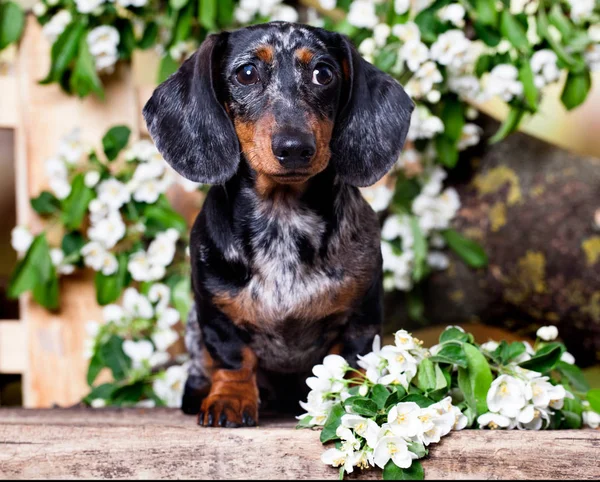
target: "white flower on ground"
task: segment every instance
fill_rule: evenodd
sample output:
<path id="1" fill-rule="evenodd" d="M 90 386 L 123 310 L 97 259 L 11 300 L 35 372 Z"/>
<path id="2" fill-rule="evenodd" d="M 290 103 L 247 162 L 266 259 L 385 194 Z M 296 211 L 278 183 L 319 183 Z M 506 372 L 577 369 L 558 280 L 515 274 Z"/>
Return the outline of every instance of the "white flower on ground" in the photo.
<path id="1" fill-rule="evenodd" d="M 582 413 L 583 423 L 585 425 L 591 428 L 596 429 L 600 426 L 600 414 L 596 413 L 595 411 L 587 410 Z"/>
<path id="2" fill-rule="evenodd" d="M 88 235 L 91 240 L 99 243 L 107 249 L 113 248 L 124 236 L 126 232 L 126 227 L 119 212 L 117 211 L 112 211 L 106 218 L 102 219 L 88 229 Z"/>
<path id="3" fill-rule="evenodd" d="M 501 64 L 494 67 L 487 77 L 485 87 L 486 94 L 492 97 L 497 96 L 507 102 L 511 100 L 516 96 L 522 95 L 523 91 L 523 85 L 518 79 L 518 71 L 516 67 L 510 64 Z"/>
<path id="4" fill-rule="evenodd" d="M 444 270 L 448 268 L 450 263 L 448 256 L 444 253 L 440 251 L 432 251 L 430 250 L 427 255 L 427 262 L 428 266 L 435 270 L 439 271 Z"/>
<path id="5" fill-rule="evenodd" d="M 361 192 L 364 198 L 375 212 L 380 212 L 388 208 L 394 194 L 394 189 L 392 189 L 383 184 L 361 189 Z"/>
<path id="6" fill-rule="evenodd" d="M 443 193 L 436 197 L 432 197 L 421 194 L 413 201 L 412 208 L 413 212 L 419 217 L 419 225 L 422 231 L 427 234 L 433 230 L 438 230 L 447 229 L 460 207 L 460 200 L 456 191 L 454 188 L 447 188 Z"/>
<path id="7" fill-rule="evenodd" d="M 466 427 L 468 423 L 468 419 L 457 406 L 453 406 L 452 409 L 455 419 L 454 426 L 453 424 L 452 430 L 456 430 L 457 431 L 462 430 Z"/>
<path id="8" fill-rule="evenodd" d="M 546 408 L 553 402 L 553 408 L 560 409 L 566 395 L 566 391 L 562 385 L 553 385 L 548 381 L 549 377 L 537 377 L 532 379 L 527 383 L 526 390 L 526 398 L 537 408 Z"/>
<path id="9" fill-rule="evenodd" d="M 84 178 L 84 182 L 85 186 L 89 188 L 93 188 L 96 186 L 100 179 L 100 173 L 97 171 L 89 171 L 85 174 Z"/>
<path id="10" fill-rule="evenodd" d="M 50 250 L 50 256 L 53 264 L 59 273 L 68 275 L 73 273 L 75 269 L 75 266 L 71 264 L 64 264 L 64 252 L 59 248 L 54 248 Z"/>
<path id="11" fill-rule="evenodd" d="M 408 11 L 410 7 L 410 0 L 394 0 L 394 10 L 396 14 L 401 15 L 402 15 Z"/>
<path id="12" fill-rule="evenodd" d="M 466 13 L 464 8 L 461 4 L 457 3 L 453 3 L 442 8 L 438 11 L 438 16 L 441 20 L 445 22 L 449 22 L 460 28 L 464 27 L 465 23 L 464 18 Z"/>
<path id="13" fill-rule="evenodd" d="M 524 408 L 518 416 L 517 421 L 517 428 L 529 430 L 540 430 L 549 423 L 550 417 L 547 411 L 542 408 L 536 407 L 529 405 Z"/>
<path id="14" fill-rule="evenodd" d="M 154 316 L 154 311 L 152 306 L 148 299 L 134 288 L 130 287 L 125 290 L 123 297 L 123 308 L 128 315 L 135 318 L 150 319 Z"/>
<path id="15" fill-rule="evenodd" d="M 385 221 L 381 231 L 381 235 L 382 239 L 390 241 L 400 237 L 402 240 L 402 245 L 403 249 L 408 249 L 412 247 L 414 242 L 414 237 L 410 223 L 410 218 L 407 216 L 398 214 L 389 216 Z"/>
<path id="16" fill-rule="evenodd" d="M 90 402 L 90 406 L 93 408 L 102 408 L 106 406 L 106 400 L 98 398 L 96 399 L 95 399 Z"/>
<path id="17" fill-rule="evenodd" d="M 166 370 L 164 374 L 153 382 L 153 391 L 168 407 L 177 408 L 181 407 L 181 401 L 187 375 L 187 370 L 185 366 L 171 366 Z"/>
<path id="18" fill-rule="evenodd" d="M 558 81 L 560 76 L 560 70 L 557 64 L 558 59 L 556 54 L 551 49 L 542 49 L 534 53 L 530 61 L 531 67 L 535 77 L 534 79 L 536 87 L 541 88 L 548 84 Z"/>
<path id="19" fill-rule="evenodd" d="M 433 443 L 439 443 L 440 439 L 451 431 L 455 423 L 456 419 L 454 412 L 450 409 L 448 411 L 441 409 L 440 402 L 427 408 L 422 408 L 419 418 L 421 422 L 423 430 L 418 434 L 418 438 L 423 445 L 427 446 Z"/>
<path id="20" fill-rule="evenodd" d="M 421 410 L 419 406 L 413 402 L 402 402 L 392 407 L 388 414 L 388 420 L 389 428 L 396 436 L 408 438 L 417 436 L 422 430 L 422 423 L 419 417 Z"/>
<path id="21" fill-rule="evenodd" d="M 539 0 L 510 0 L 510 13 L 513 15 L 523 14 L 524 13 L 529 16 L 533 15 L 537 12 L 539 5 Z"/>
<path id="22" fill-rule="evenodd" d="M 381 355 L 381 340 L 378 334 L 373 339 L 372 351 L 365 355 L 358 355 L 358 366 L 366 371 L 366 375 L 367 379 L 374 383 L 378 383 L 380 377 L 384 366 L 387 366 L 387 362 Z"/>
<path id="23" fill-rule="evenodd" d="M 382 240 L 381 245 L 381 250 L 383 261 L 383 269 L 386 271 L 391 271 L 393 275 L 394 286 L 400 290 L 409 290 L 412 286 L 412 266 L 414 259 L 414 252 L 409 249 L 404 250 L 401 254 L 396 254 L 389 243 Z"/>
<path id="24" fill-rule="evenodd" d="M 17 226 L 12 229 L 11 234 L 11 245 L 14 250 L 20 255 L 25 254 L 29 249 L 34 239 L 34 237 L 27 227 L 23 226 Z"/>
<path id="25" fill-rule="evenodd" d="M 388 38 L 391 33 L 391 28 L 388 24 L 384 23 L 379 23 L 374 27 L 373 32 L 373 37 L 377 46 L 381 48 L 386 44 Z"/>
<path id="26" fill-rule="evenodd" d="M 309 377 L 306 381 L 307 385 L 313 390 L 325 392 L 340 392 L 345 386 L 343 381 L 345 374 L 349 367 L 347 361 L 342 357 L 338 355 L 328 355 L 323 359 L 323 364 L 315 365 L 312 370 L 314 377 Z"/>
<path id="27" fill-rule="evenodd" d="M 406 440 L 399 436 L 383 436 L 378 442 L 374 451 L 374 461 L 377 466 L 383 469 L 390 459 L 394 462 L 395 465 L 401 468 L 407 468 L 411 466 L 413 458 L 408 448 Z"/>
<path id="28" fill-rule="evenodd" d="M 105 204 L 112 210 L 118 210 L 126 203 L 130 201 L 131 197 L 126 185 L 116 179 L 112 178 L 100 183 L 97 188 L 98 199 Z"/>
<path id="29" fill-rule="evenodd" d="M 60 10 L 43 26 L 42 31 L 44 35 L 48 40 L 52 45 L 72 21 L 72 16 L 70 12 L 66 10 Z"/>
<path id="30" fill-rule="evenodd" d="M 349 24 L 361 28 L 372 28 L 379 23 L 379 19 L 375 11 L 375 4 L 369 0 L 355 0 L 350 4 L 350 8 L 346 19 Z"/>
<path id="31" fill-rule="evenodd" d="M 411 41 L 404 44 L 399 51 L 399 56 L 406 64 L 409 69 L 414 72 L 418 70 L 421 65 L 429 59 L 429 51 L 426 45 L 419 41 Z"/>
<path id="32" fill-rule="evenodd" d="M 97 8 L 104 3 L 104 0 L 75 0 L 76 8 L 78 12 L 86 14 L 86 13 L 90 13 L 97 9 Z"/>
<path id="33" fill-rule="evenodd" d="M 178 333 L 174 330 L 168 328 L 166 329 L 160 329 L 154 332 L 151 336 L 151 338 L 158 351 L 164 351 L 168 349 L 171 345 L 177 341 L 179 337 Z"/>
<path id="34" fill-rule="evenodd" d="M 487 403 L 490 411 L 510 418 L 514 418 L 518 416 L 520 412 L 525 406 L 527 402 L 526 395 L 526 386 L 523 381 L 509 375 L 501 375 L 493 381 L 487 395 Z"/>
<path id="35" fill-rule="evenodd" d="M 131 359 L 133 368 L 138 368 L 142 367 L 144 362 L 148 361 L 154 352 L 154 347 L 151 342 L 144 340 L 137 341 L 125 340 L 122 346 L 124 353 Z"/>
<path id="36" fill-rule="evenodd" d="M 418 26 L 414 22 L 410 21 L 403 24 L 397 24 L 392 27 L 392 34 L 402 41 L 403 43 L 407 43 L 413 41 L 420 41 L 420 31 Z"/>
<path id="37" fill-rule="evenodd" d="M 536 333 L 537 337 L 545 341 L 551 341 L 555 340 L 558 336 L 558 331 L 557 326 L 551 325 L 549 326 L 544 326 L 539 328 Z"/>
<path id="38" fill-rule="evenodd" d="M 369 447 L 374 448 L 377 443 L 380 427 L 374 421 L 355 414 L 347 414 L 342 416 L 341 421 L 341 425 L 354 431 L 358 435 L 365 439 Z"/>
<path id="39" fill-rule="evenodd" d="M 508 417 L 495 413 L 488 412 L 488 413 L 483 414 L 477 418 L 477 422 L 479 425 L 479 429 L 487 427 L 491 429 L 506 428 L 511 425 L 511 421 Z"/>
<path id="40" fill-rule="evenodd" d="M 397 330 L 394 335 L 394 342 L 396 347 L 402 350 L 407 351 L 415 349 L 418 346 L 416 340 L 412 336 L 412 335 L 405 330 Z"/>
<path id="41" fill-rule="evenodd" d="M 312 426 L 320 426 L 324 425 L 331 409 L 335 403 L 333 400 L 327 400 L 322 392 L 311 390 L 307 397 L 307 402 L 299 402 L 300 406 L 306 411 L 306 413 L 297 417 L 297 419 L 301 419 L 307 416 L 307 415 L 311 417 L 309 424 Z"/>
<path id="42" fill-rule="evenodd" d="M 457 146 L 458 150 L 464 150 L 472 146 L 479 144 L 480 139 L 482 132 L 481 128 L 475 124 L 471 123 L 466 123 L 463 127 L 461 132 L 461 136 L 458 142 Z"/>
<path id="43" fill-rule="evenodd" d="M 338 448 L 332 448 L 325 451 L 321 456 L 321 461 L 327 465 L 330 465 L 334 467 L 339 467 L 343 465 L 346 473 L 352 473 L 354 465 L 354 454 L 351 450 L 350 452 L 337 449 Z"/>

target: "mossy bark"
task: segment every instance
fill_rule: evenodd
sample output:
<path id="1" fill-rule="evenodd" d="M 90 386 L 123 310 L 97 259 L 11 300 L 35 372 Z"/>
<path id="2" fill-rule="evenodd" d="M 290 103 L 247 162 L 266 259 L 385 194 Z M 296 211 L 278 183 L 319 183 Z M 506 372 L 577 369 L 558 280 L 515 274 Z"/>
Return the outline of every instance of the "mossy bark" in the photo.
<path id="1" fill-rule="evenodd" d="M 454 255 L 449 270 L 435 273 L 419 288 L 425 304 L 424 321 L 416 322 L 408 318 L 404 298 L 398 294 L 387 294 L 386 310 L 389 327 L 406 327 L 414 329 L 425 324 L 451 324 L 472 321 L 504 327 L 522 335 L 534 336 L 538 327 L 549 324 L 558 326 L 561 336 L 580 365 L 586 366 L 600 360 L 600 233 L 594 225 L 594 218 L 600 208 L 600 159 L 576 155 L 524 134 L 517 133 L 496 145 L 483 144 L 481 152 L 466 152 L 447 183 L 457 188 L 463 205 L 453 225 L 456 229 L 481 243 L 489 256 L 489 267 L 477 270 L 470 269 Z M 496 130 L 497 123 L 485 117 L 482 126 L 487 137 Z"/>

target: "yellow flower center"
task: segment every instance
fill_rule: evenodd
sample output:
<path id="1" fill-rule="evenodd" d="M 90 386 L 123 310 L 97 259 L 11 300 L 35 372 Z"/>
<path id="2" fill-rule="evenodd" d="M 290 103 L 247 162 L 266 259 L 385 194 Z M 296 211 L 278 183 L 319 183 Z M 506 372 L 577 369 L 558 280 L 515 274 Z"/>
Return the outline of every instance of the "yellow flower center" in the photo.
<path id="1" fill-rule="evenodd" d="M 406 418 L 405 415 L 406 414 L 398 414 L 396 421 L 396 422 L 400 424 L 404 422 Z"/>
<path id="2" fill-rule="evenodd" d="M 490 429 L 494 430 L 499 428 L 497 427 L 499 427 L 495 422 L 491 421 L 488 425 Z"/>
<path id="3" fill-rule="evenodd" d="M 355 431 L 360 434 L 362 432 L 365 430 L 366 426 L 364 422 L 360 422 L 355 428 Z"/>
<path id="4" fill-rule="evenodd" d="M 396 357 L 396 361 L 400 363 L 401 363 L 405 361 L 405 357 L 404 359 L 403 355 L 399 355 Z"/>
<path id="5" fill-rule="evenodd" d="M 502 396 L 506 396 L 510 394 L 507 384 L 501 384 L 500 387 L 500 393 Z"/>
<path id="6" fill-rule="evenodd" d="M 398 451 L 398 449 L 394 443 L 390 442 L 387 445 L 388 451 L 390 455 L 396 454 Z"/>

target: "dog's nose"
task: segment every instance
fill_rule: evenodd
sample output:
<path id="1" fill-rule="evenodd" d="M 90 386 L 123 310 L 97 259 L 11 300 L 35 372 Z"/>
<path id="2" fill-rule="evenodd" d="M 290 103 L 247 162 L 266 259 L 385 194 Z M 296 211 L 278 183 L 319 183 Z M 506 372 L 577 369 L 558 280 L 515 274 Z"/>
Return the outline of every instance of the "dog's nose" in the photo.
<path id="1" fill-rule="evenodd" d="M 294 169 L 306 167 L 316 151 L 315 138 L 311 133 L 299 132 L 289 133 L 291 132 L 281 132 L 274 135 L 272 139 L 272 150 L 274 155 L 285 169 Z"/>

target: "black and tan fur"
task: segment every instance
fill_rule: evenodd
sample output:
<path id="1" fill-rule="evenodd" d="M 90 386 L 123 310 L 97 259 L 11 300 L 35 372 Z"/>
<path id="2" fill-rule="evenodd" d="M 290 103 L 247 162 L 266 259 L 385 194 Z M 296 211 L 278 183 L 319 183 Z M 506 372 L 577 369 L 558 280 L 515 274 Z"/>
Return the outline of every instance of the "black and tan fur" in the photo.
<path id="1" fill-rule="evenodd" d="M 356 355 L 368 351 L 382 321 L 382 276 L 378 221 L 356 187 L 369 185 L 381 178 L 397 159 L 408 129 L 413 104 L 397 82 L 363 60 L 345 37 L 323 30 L 281 21 L 210 36 L 173 76 L 159 86 L 143 110 L 150 132 L 160 152 L 177 171 L 191 180 L 213 184 L 191 233 L 191 259 L 195 309 L 191 312 L 186 340 L 192 359 L 182 410 L 199 414 L 200 425 L 232 427 L 257 423 L 259 405 L 290 410 L 306 395 L 304 380 L 312 367 L 330 352 L 339 353 L 355 364 Z M 302 150 L 301 164 L 290 167 L 274 145 L 281 136 L 294 142 L 301 138 L 309 150 Z M 252 65 L 260 80 L 250 85 L 241 82 L 238 75 L 242 67 Z M 326 86 L 314 82 L 314 72 L 330 73 Z"/>

